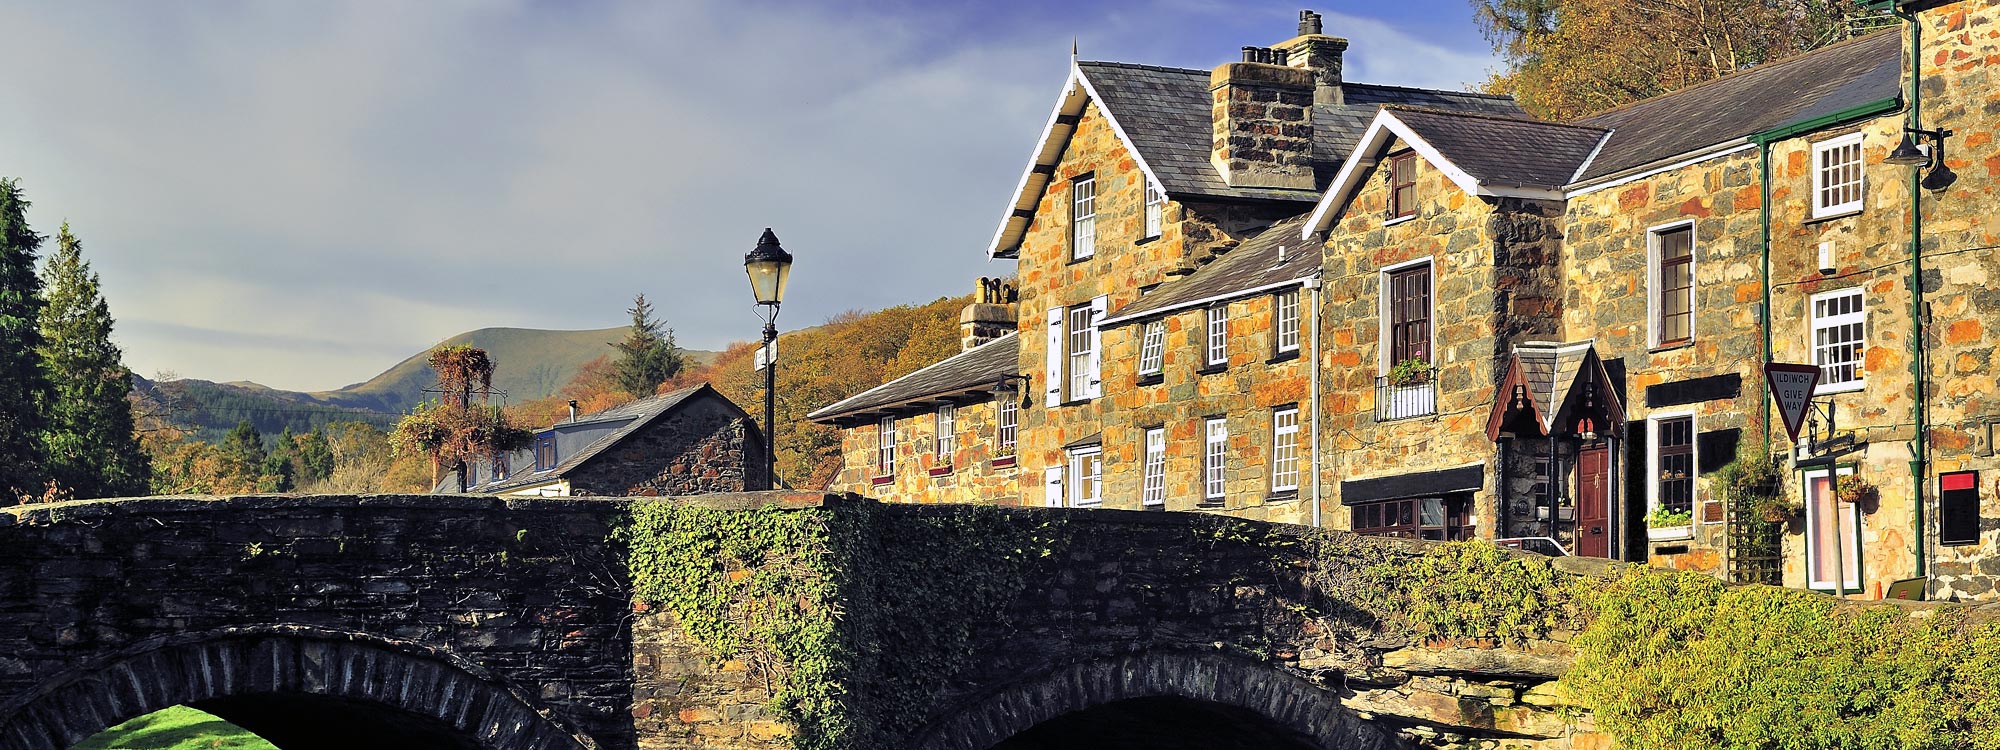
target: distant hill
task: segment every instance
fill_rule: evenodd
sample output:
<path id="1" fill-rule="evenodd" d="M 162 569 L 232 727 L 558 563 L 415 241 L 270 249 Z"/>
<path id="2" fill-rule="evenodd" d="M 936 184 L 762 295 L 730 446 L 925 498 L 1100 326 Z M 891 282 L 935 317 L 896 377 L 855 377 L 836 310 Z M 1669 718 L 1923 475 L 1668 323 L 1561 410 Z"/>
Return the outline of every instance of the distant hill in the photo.
<path id="1" fill-rule="evenodd" d="M 171 421 L 195 430 L 202 439 L 215 440 L 239 421 L 247 418 L 264 434 L 276 434 L 288 427 L 299 433 L 333 421 L 358 420 L 386 427 L 425 398 L 424 389 L 433 386 L 436 377 L 425 362 L 432 347 L 416 353 L 369 380 L 332 391 L 308 393 L 280 390 L 245 381 L 221 383 L 197 380 L 178 380 L 162 383 L 138 379 L 134 386 L 143 394 L 172 407 Z M 489 327 L 451 337 L 439 343 L 484 348 L 497 364 L 494 386 L 510 404 L 551 396 L 570 381 L 582 366 L 595 358 L 616 354 L 610 344 L 623 338 L 628 329 L 624 327 L 571 331 Z M 684 349 L 690 369 L 711 361 L 718 353 Z"/>

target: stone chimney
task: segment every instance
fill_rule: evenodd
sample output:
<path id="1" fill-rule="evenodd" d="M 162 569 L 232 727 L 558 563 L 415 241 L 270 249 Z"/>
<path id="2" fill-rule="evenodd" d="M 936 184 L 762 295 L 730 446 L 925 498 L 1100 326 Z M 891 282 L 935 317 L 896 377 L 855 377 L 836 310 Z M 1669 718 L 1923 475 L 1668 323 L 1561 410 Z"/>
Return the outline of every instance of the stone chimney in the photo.
<path id="1" fill-rule="evenodd" d="M 1272 49 L 1284 51 L 1286 65 L 1310 71 L 1314 77 L 1314 103 L 1320 105 L 1343 105 L 1342 78 L 1344 53 L 1350 45 L 1347 39 L 1324 35 L 1320 15 L 1310 10 L 1301 10 L 1297 36 L 1276 45 Z"/>
<path id="2" fill-rule="evenodd" d="M 962 310 L 960 322 L 961 332 L 961 351 L 968 351 L 1016 330 L 1018 321 L 1017 312 L 1018 292 L 1016 286 L 1004 279 L 980 278 L 974 302 Z"/>
<path id="3" fill-rule="evenodd" d="M 1210 77 L 1213 131 L 1211 162 L 1231 186 L 1312 190 L 1315 186 L 1311 154 L 1313 132 L 1311 111 L 1315 96 L 1315 79 L 1313 71 L 1289 66 L 1287 50 L 1247 47 L 1243 51 L 1244 61 L 1217 66 Z"/>

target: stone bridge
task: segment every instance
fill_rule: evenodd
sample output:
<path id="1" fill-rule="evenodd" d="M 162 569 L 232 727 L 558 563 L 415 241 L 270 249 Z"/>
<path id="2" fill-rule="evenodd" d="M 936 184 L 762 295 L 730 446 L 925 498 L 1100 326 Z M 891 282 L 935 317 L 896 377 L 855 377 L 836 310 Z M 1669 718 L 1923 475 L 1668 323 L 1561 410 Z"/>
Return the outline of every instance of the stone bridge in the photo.
<path id="1" fill-rule="evenodd" d="M 890 505 L 843 497 L 758 493 L 681 501 L 440 496 L 270 496 L 127 499 L 16 507 L 0 512 L 0 749 L 59 750 L 123 720 L 182 703 L 220 715 L 290 750 L 417 747 L 488 748 L 1204 748 L 1587 747 L 1604 741 L 1563 721 L 1550 684 L 1569 664 L 1562 632 L 1528 643 L 1420 644 L 1383 623 L 1379 608 L 1355 600 L 1356 583 L 1421 555 L 1424 545 L 1194 514 Z"/>

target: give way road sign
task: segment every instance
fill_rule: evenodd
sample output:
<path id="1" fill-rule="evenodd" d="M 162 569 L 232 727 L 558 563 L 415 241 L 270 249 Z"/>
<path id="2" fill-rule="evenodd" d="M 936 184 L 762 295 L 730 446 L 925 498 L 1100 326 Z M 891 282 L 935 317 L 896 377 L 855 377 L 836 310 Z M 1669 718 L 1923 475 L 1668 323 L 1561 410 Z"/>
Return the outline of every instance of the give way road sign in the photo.
<path id="1" fill-rule="evenodd" d="M 1820 368 L 1814 365 L 1783 363 L 1765 363 L 1765 372 L 1770 391 L 1791 440 L 1796 441 L 1821 373 Z"/>

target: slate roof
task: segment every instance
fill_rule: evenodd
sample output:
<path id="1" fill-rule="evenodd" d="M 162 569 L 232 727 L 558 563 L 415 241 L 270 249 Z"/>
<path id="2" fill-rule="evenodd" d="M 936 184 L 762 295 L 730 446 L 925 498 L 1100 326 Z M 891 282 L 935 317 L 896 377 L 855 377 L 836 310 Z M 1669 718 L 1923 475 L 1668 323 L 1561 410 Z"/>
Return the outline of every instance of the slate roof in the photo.
<path id="1" fill-rule="evenodd" d="M 1183 278 L 1165 283 L 1151 293 L 1107 315 L 1100 325 L 1112 326 L 1209 302 L 1302 281 L 1320 270 L 1322 261 L 1320 245 L 1301 242 L 1300 235 L 1307 216 L 1301 215 L 1271 226 L 1222 256 Z M 1287 248 L 1283 262 L 1278 261 L 1280 247 Z"/>
<path id="2" fill-rule="evenodd" d="M 1517 403 L 1509 392 L 1518 372 L 1520 382 L 1525 388 L 1537 421 L 1544 435 L 1550 433 L 1558 422 L 1582 405 L 1571 403 L 1582 383 L 1599 383 L 1597 393 L 1603 403 L 1592 404 L 1612 423 L 1604 426 L 1614 429 L 1622 428 L 1626 415 L 1600 357 L 1595 354 L 1594 339 L 1571 343 L 1531 342 L 1515 345 L 1507 374 L 1495 396 L 1487 427 L 1488 436 L 1497 437 Z"/>
<path id="3" fill-rule="evenodd" d="M 1018 333 L 1009 333 L 992 341 L 808 414 L 809 420 L 825 423 L 852 420 L 870 412 L 887 411 L 901 405 L 972 392 L 990 392 L 1003 376 L 1018 375 Z"/>
<path id="4" fill-rule="evenodd" d="M 1076 64 L 1090 84 L 1169 195 L 1313 201 L 1318 197 L 1315 191 L 1230 187 L 1210 162 L 1213 133 L 1209 71 L 1111 62 L 1081 61 Z M 1345 105 L 1321 105 L 1314 108 L 1314 160 L 1335 166 L 1349 152 L 1382 104 L 1404 104 L 1518 115 L 1521 111 L 1510 97 L 1354 83 L 1342 83 Z"/>
<path id="5" fill-rule="evenodd" d="M 533 472 L 534 456 L 533 447 L 510 453 L 508 459 L 509 466 L 518 470 L 498 482 L 482 482 L 475 475 L 471 490 L 483 493 L 499 493 L 558 480 L 633 433 L 704 392 L 726 403 L 734 404 L 705 384 L 642 399 L 623 405 L 536 430 L 537 434 L 553 431 L 557 437 L 556 453 L 559 463 L 550 469 Z M 458 492 L 454 475 L 447 477 L 435 492 Z"/>
<path id="6" fill-rule="evenodd" d="M 1552 419 L 1577 383 L 1577 374 L 1581 369 L 1592 344 L 1587 342 L 1579 345 L 1559 345 L 1552 342 L 1531 342 L 1518 345 L 1514 353 L 1522 369 L 1530 397 L 1536 405 L 1544 420 Z"/>
<path id="7" fill-rule="evenodd" d="M 1556 190 L 1570 183 L 1607 134 L 1605 129 L 1533 120 L 1528 118 L 1466 113 L 1394 105 L 1384 108 L 1419 137 L 1443 154 L 1446 160 L 1484 185 L 1498 185 Z"/>
<path id="8" fill-rule="evenodd" d="M 1746 137 L 1784 125 L 1800 122 L 1902 94 L 1902 42 L 1898 30 L 1891 29 L 1774 62 L 1576 121 L 1578 125 L 1612 129 L 1613 135 L 1577 182 L 1587 182 Z"/>

